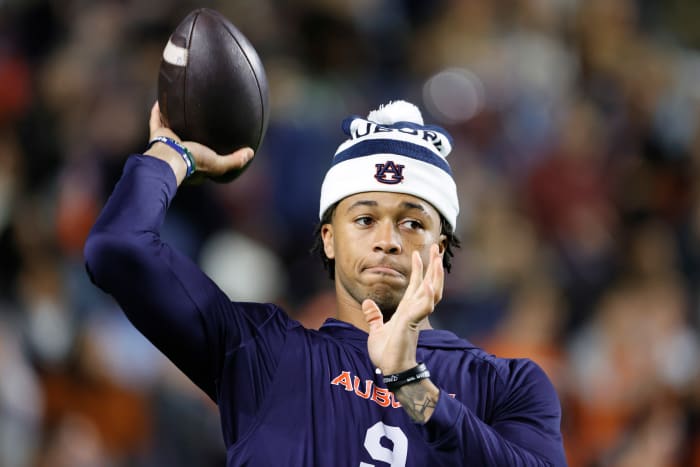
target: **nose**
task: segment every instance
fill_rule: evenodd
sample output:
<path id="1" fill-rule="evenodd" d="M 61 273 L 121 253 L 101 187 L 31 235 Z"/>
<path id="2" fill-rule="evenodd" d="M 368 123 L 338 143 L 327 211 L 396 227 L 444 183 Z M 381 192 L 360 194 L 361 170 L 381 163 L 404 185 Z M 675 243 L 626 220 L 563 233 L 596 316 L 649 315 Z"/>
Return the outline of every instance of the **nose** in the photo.
<path id="1" fill-rule="evenodd" d="M 402 250 L 401 238 L 397 228 L 392 222 L 383 222 L 378 224 L 375 233 L 375 238 L 373 248 L 375 252 L 382 252 L 386 254 L 400 254 Z"/>

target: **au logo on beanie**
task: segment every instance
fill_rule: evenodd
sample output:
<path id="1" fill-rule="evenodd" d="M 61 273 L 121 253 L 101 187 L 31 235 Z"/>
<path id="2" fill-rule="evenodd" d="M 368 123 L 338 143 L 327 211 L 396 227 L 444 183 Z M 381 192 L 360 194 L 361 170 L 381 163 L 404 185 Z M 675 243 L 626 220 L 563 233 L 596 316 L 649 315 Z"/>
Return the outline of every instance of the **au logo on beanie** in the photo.
<path id="1" fill-rule="evenodd" d="M 452 148 L 452 138 L 442 127 L 424 124 L 420 110 L 414 105 L 405 101 L 394 101 L 370 112 L 367 118 L 352 116 L 343 120 L 342 129 L 349 138 L 339 146 L 334 156 L 332 165 L 322 183 L 319 215 L 320 219 L 330 206 L 348 196 L 363 192 L 379 191 L 409 194 L 426 200 L 436 208 L 454 229 L 459 208 L 456 188 L 451 169 L 446 159 Z"/>
<path id="2" fill-rule="evenodd" d="M 387 161 L 386 163 L 380 164 L 375 164 L 376 170 L 375 179 L 381 183 L 390 184 L 395 184 L 400 183 L 403 179 L 402 173 L 405 165 L 397 164 L 392 161 Z"/>

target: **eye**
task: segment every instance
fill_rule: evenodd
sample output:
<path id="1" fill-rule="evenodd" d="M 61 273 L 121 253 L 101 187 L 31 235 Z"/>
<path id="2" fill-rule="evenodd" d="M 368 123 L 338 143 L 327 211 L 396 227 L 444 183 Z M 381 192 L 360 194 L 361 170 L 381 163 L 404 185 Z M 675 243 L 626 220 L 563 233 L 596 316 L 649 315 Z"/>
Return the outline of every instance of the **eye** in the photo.
<path id="1" fill-rule="evenodd" d="M 423 225 L 420 221 L 413 219 L 409 219 L 402 221 L 401 225 L 409 229 L 410 230 L 421 230 L 423 229 Z"/>
<path id="2" fill-rule="evenodd" d="M 373 219 L 369 216 L 361 216 L 354 219 L 354 223 L 364 227 L 369 226 L 373 223 Z"/>

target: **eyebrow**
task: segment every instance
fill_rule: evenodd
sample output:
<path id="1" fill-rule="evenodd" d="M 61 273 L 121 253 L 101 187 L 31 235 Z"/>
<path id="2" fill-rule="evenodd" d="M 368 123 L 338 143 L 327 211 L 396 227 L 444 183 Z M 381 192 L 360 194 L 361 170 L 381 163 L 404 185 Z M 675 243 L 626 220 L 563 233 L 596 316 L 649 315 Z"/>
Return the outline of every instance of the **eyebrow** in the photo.
<path id="1" fill-rule="evenodd" d="M 349 206 L 346 212 L 349 212 L 357 207 L 361 206 L 378 207 L 378 202 L 371 200 L 359 200 Z M 422 212 L 427 213 L 427 211 L 422 204 L 407 201 L 401 202 L 401 207 L 405 209 L 411 209 L 418 210 Z"/>
<path id="2" fill-rule="evenodd" d="M 427 211 L 423 205 L 421 204 L 406 201 L 402 203 L 402 207 L 406 209 L 413 209 L 421 211 L 425 213 L 427 213 Z"/>
<path id="3" fill-rule="evenodd" d="M 366 206 L 375 207 L 379 205 L 376 201 L 366 200 L 358 200 L 351 205 L 347 208 L 346 212 L 349 212 L 357 207 L 362 206 Z"/>

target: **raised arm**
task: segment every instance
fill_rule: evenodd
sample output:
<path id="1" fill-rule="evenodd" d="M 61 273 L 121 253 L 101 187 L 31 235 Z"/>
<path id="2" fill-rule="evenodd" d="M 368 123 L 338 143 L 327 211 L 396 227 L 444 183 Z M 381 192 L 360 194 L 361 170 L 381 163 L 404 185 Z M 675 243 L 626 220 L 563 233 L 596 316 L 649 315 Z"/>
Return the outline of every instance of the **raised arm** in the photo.
<path id="1" fill-rule="evenodd" d="M 143 155 L 133 155 L 128 159 L 121 177 L 91 232 L 84 249 L 87 270 L 95 284 L 114 297 L 137 328 L 198 385 L 215 400 L 214 376 L 220 364 L 215 346 L 236 341 L 236 336 L 225 335 L 221 329 L 245 329 L 246 314 L 231 312 L 237 307 L 244 309 L 244 305 L 232 304 L 228 298 L 191 260 L 161 241 L 159 232 L 167 210 L 186 172 L 185 160 L 175 150 L 163 143 L 156 143 Z M 244 149 L 227 156 L 218 156 L 200 144 L 186 142 L 201 173 L 207 175 L 219 175 L 233 168 L 242 167 L 252 156 L 252 150 Z M 177 140 L 177 136 L 161 125 L 157 103 L 152 109 L 150 121 L 151 138 L 161 135 Z M 226 320 L 241 321 L 227 326 Z"/>

